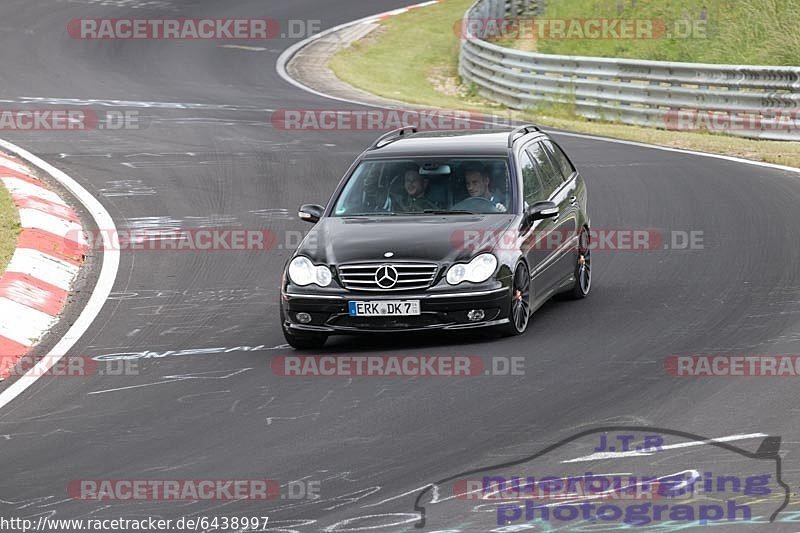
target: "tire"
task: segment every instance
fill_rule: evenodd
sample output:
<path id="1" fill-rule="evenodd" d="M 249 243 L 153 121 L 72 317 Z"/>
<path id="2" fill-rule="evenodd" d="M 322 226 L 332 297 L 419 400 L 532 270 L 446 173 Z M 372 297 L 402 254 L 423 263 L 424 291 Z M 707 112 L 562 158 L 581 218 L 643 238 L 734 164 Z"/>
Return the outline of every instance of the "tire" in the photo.
<path id="1" fill-rule="evenodd" d="M 575 282 L 572 288 L 565 294 L 569 299 L 578 300 L 588 297 L 590 292 L 592 279 L 591 274 L 591 249 L 590 234 L 587 228 L 584 227 L 578 237 L 578 257 L 575 269 Z"/>
<path id="2" fill-rule="evenodd" d="M 316 334 L 312 333 L 308 334 L 295 334 L 290 332 L 283 326 L 283 333 L 287 343 L 295 349 L 303 350 L 316 349 L 320 349 L 325 345 L 328 336 L 325 334 Z"/>
<path id="3" fill-rule="evenodd" d="M 504 336 L 513 336 L 522 335 L 527 329 L 531 316 L 531 279 L 527 268 L 522 262 L 516 267 L 512 282 L 511 296 L 509 302 L 509 314 L 508 312 L 509 323 L 502 326 L 501 331 Z"/>

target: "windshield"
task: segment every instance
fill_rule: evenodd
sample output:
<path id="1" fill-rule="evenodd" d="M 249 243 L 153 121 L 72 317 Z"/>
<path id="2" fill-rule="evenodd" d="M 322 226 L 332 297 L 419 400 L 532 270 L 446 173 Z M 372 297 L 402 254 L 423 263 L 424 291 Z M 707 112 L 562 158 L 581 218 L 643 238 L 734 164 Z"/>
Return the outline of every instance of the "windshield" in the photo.
<path id="1" fill-rule="evenodd" d="M 446 159 L 410 159 L 363 161 L 352 174 L 334 206 L 333 217 L 368 215 L 388 216 L 393 215 L 438 214 L 450 215 L 463 214 L 500 214 L 512 211 L 512 190 L 507 161 L 500 158 L 468 158 Z"/>

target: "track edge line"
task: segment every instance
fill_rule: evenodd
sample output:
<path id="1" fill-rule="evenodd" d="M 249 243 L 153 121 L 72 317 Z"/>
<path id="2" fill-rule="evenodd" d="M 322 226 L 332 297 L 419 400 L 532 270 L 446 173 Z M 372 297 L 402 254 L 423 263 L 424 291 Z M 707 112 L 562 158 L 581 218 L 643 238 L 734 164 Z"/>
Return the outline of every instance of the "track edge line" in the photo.
<path id="1" fill-rule="evenodd" d="M 31 369 L 0 393 L 0 410 L 24 392 L 64 356 L 88 330 L 103 308 L 116 280 L 120 259 L 120 252 L 111 245 L 110 235 L 116 234 L 116 227 L 111 216 L 102 204 L 79 183 L 64 172 L 28 151 L 8 141 L 0 139 L 0 148 L 3 148 L 38 168 L 52 177 L 81 203 L 93 219 L 97 227 L 109 230 L 100 232 L 103 236 L 104 250 L 100 273 L 89 298 L 74 323 L 49 352 Z"/>

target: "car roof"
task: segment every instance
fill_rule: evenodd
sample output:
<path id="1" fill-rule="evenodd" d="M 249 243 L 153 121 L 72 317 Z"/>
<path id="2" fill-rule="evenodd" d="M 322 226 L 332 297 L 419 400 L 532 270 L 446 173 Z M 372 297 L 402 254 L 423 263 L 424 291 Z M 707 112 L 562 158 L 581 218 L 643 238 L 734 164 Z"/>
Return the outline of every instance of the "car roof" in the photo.
<path id="1" fill-rule="evenodd" d="M 435 131 L 421 132 L 404 135 L 379 147 L 372 147 L 363 154 L 365 159 L 399 156 L 432 156 L 451 155 L 455 156 L 486 155 L 508 157 L 508 136 L 515 128 L 510 128 L 452 131 Z"/>

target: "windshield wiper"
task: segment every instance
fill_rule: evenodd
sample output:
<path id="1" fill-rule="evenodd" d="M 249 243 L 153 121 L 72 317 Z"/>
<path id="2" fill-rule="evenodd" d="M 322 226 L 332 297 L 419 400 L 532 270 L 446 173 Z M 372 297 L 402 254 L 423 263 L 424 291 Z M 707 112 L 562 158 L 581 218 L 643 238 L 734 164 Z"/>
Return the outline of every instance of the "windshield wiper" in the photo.
<path id="1" fill-rule="evenodd" d="M 426 209 L 422 211 L 425 214 L 468 214 L 472 215 L 477 213 L 465 210 L 444 210 Z"/>
<path id="2" fill-rule="evenodd" d="M 395 216 L 398 214 L 393 212 L 375 212 L 373 213 L 361 213 L 347 214 L 339 215 L 343 218 L 352 217 L 359 217 L 382 216 Z"/>

